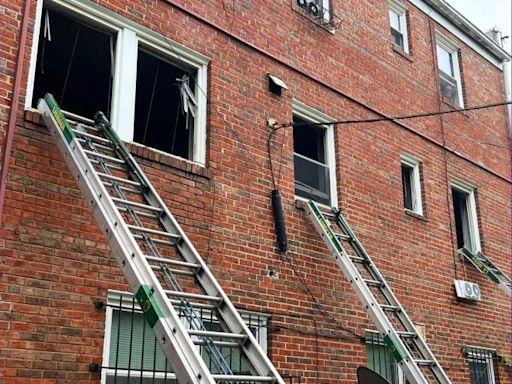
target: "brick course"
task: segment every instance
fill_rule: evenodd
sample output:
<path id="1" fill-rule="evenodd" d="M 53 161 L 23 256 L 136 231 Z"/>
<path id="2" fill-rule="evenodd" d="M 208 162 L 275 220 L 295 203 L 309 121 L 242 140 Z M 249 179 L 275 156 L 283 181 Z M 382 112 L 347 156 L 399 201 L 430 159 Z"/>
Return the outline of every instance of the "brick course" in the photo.
<path id="1" fill-rule="evenodd" d="M 348 328 L 359 334 L 374 327 L 312 228 L 294 202 L 293 139 L 290 128 L 276 134 L 273 154 L 276 167 L 282 167 L 278 184 L 283 194 L 291 258 L 324 308 L 337 323 L 318 310 L 287 261 L 276 252 L 270 197 L 271 184 L 266 141 L 270 130 L 264 125 L 268 116 L 283 122 L 292 121 L 291 99 L 296 99 L 338 120 L 379 117 L 375 111 L 397 115 L 451 108 L 440 100 L 431 37 L 434 30 L 443 32 L 460 46 L 466 106 L 502 101 L 504 90 L 500 71 L 408 2 L 411 54 L 408 58 L 395 51 L 389 38 L 387 3 L 365 0 L 331 1 L 344 22 L 333 36 L 293 10 L 290 1 L 276 1 L 269 4 L 248 0 L 220 5 L 215 2 L 149 1 L 150 16 L 142 1 L 112 0 L 97 3 L 151 29 L 157 22 L 166 36 L 211 58 L 208 76 L 209 89 L 207 166 L 203 168 L 134 144 L 129 147 L 238 308 L 273 314 L 272 324 L 280 328 L 271 332 L 269 355 L 281 373 L 299 375 L 305 383 L 353 383 L 357 366 L 366 364 L 366 346 L 339 327 Z M 460 349 L 468 344 L 494 348 L 510 362 L 510 300 L 486 278 L 459 261 L 454 247 L 453 216 L 446 177 L 456 176 L 476 185 L 478 217 L 483 251 L 504 270 L 509 272 L 511 248 L 510 157 L 505 108 L 476 112 L 465 112 L 402 122 L 403 126 L 388 122 L 338 126 L 335 131 L 338 204 L 415 323 L 425 324 L 429 345 L 454 383 L 469 383 L 469 369 Z M 35 112 L 19 110 L 0 237 L 2 263 L 0 319 L 0 376 L 4 383 L 99 383 L 100 374 L 88 372 L 90 362 L 101 362 L 105 316 L 93 303 L 105 300 L 107 289 L 127 290 L 125 281 L 51 137 Z M 5 141 L 23 1 L 10 0 L 0 7 L 0 19 L 5 27 L 0 32 L 0 149 Z M 403 213 L 399 156 L 402 150 L 421 159 L 425 221 Z M 480 302 L 456 301 L 453 278 L 478 282 L 484 299 Z M 282 78 L 290 88 L 279 98 L 266 91 L 267 72 Z M 20 106 L 24 103 L 32 37 L 29 33 Z M 499 363 L 501 381 L 507 380 L 506 365 Z"/>

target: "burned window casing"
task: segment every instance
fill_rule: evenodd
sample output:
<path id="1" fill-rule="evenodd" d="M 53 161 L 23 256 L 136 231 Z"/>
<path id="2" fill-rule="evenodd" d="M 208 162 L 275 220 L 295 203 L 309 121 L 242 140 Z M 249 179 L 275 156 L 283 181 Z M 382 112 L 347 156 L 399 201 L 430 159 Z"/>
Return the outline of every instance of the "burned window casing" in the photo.
<path id="1" fill-rule="evenodd" d="M 402 179 L 403 199 L 404 207 L 409 210 L 414 211 L 414 200 L 413 195 L 414 191 L 413 186 L 413 174 L 414 168 L 403 164 L 401 166 Z"/>
<path id="2" fill-rule="evenodd" d="M 140 46 L 138 55 L 134 135 L 134 141 L 141 144 L 188 159 L 192 159 L 194 133 L 195 97 L 194 93 L 196 73 L 190 69 L 186 69 L 163 59 Z"/>
<path id="3" fill-rule="evenodd" d="M 83 116 L 92 117 L 96 111 L 103 111 L 108 116 L 110 112 L 114 61 L 115 53 L 116 33 L 91 23 L 80 20 L 63 13 L 45 7 L 43 8 L 32 102 L 32 106 L 36 108 L 38 100 L 48 93 L 52 93 L 61 107 L 65 110 Z"/>
<path id="4" fill-rule="evenodd" d="M 457 243 L 457 248 L 459 249 L 465 246 L 470 250 L 474 248 L 471 240 L 470 229 L 470 223 L 468 209 L 468 194 L 465 193 L 454 188 L 452 188 L 453 208 L 454 210 L 455 224 Z"/>

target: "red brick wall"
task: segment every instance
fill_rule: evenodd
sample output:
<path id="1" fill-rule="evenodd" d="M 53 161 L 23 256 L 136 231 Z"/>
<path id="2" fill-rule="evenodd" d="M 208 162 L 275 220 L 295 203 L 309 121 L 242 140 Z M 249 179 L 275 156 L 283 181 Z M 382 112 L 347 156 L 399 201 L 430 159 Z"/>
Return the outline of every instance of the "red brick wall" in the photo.
<path id="1" fill-rule="evenodd" d="M 151 19 L 141 1 L 99 1 L 107 7 L 151 29 L 157 19 L 168 37 L 210 57 L 207 166 L 205 170 L 137 146 L 131 146 L 163 197 L 238 307 L 273 314 L 273 324 L 282 328 L 272 334 L 269 354 L 281 373 L 300 375 L 306 383 L 355 382 L 355 368 L 366 363 L 366 348 L 338 325 L 362 334 L 372 326 L 355 296 L 294 201 L 292 130 L 281 130 L 275 137 L 274 162 L 284 167 L 278 184 L 283 194 L 291 257 L 325 310 L 338 322 L 318 310 L 286 260 L 276 252 L 270 201 L 271 184 L 266 141 L 270 130 L 264 126 L 267 116 L 282 122 L 291 121 L 293 98 L 320 110 L 335 119 L 376 118 L 372 108 L 391 116 L 449 108 L 439 101 L 431 40 L 432 30 L 443 30 L 405 0 L 409 11 L 411 55 L 407 59 L 393 50 L 388 35 L 387 2 L 357 1 L 333 1 L 334 10 L 344 20 L 334 36 L 293 11 L 288 0 L 264 5 L 256 1 L 225 2 L 225 8 L 215 2 L 150 2 Z M 408 121 L 403 123 L 426 138 L 393 123 L 339 125 L 335 133 L 337 178 L 339 205 L 414 321 L 426 325 L 427 341 L 454 383 L 469 383 L 468 365 L 460 353 L 463 346 L 478 345 L 495 349 L 510 360 L 510 303 L 495 285 L 454 256 L 451 199 L 445 171 L 477 185 L 477 207 L 483 251 L 505 270 L 510 270 L 510 163 L 505 108 Z M 19 111 L 0 235 L 2 261 L 0 329 L 0 375 L 6 383 L 99 382 L 99 373 L 88 373 L 88 363 L 101 361 L 105 312 L 94 309 L 94 301 L 105 301 L 106 289 L 127 289 L 96 225 L 46 129 L 38 123 L 37 114 Z M 13 0 L 0 7 L 0 18 L 5 26 L 0 33 L 0 143 L 3 148 L 21 21 L 22 0 Z M 467 46 L 453 38 L 460 45 L 466 106 L 503 100 L 502 73 Z M 399 155 L 402 150 L 421 159 L 425 221 L 408 215 L 403 212 Z M 457 302 L 453 290 L 453 278 L 478 282 L 484 299 L 477 303 Z M 280 99 L 266 91 L 266 73 L 280 76 L 290 88 Z M 32 39 L 30 34 L 24 74 L 26 80 Z M 506 381 L 505 364 L 500 365 L 501 379 Z M 449 153 L 442 149 L 443 130 Z M 243 39 L 232 38 L 213 24 Z M 25 95 L 26 81 L 22 81 L 22 100 Z"/>

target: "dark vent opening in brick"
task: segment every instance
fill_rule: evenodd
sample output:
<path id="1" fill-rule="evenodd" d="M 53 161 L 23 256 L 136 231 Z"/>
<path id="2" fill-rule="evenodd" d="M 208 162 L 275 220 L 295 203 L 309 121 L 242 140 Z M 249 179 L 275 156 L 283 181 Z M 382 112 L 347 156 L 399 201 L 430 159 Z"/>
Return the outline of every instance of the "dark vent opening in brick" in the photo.
<path id="1" fill-rule="evenodd" d="M 103 29 L 98 26 L 84 23 L 65 14 L 44 8 L 41 25 L 32 106 L 36 108 L 38 100 L 48 93 L 52 93 L 62 109 L 91 119 L 96 111 L 102 111 L 109 117 L 111 100 L 113 65 L 112 61 L 115 53 L 115 46 L 116 34 Z"/>
<path id="2" fill-rule="evenodd" d="M 144 49 L 139 49 L 138 55 L 135 115 L 134 141 L 141 144 L 188 159 L 192 158 L 194 122 L 191 112 L 185 113 L 183 109 L 183 104 L 178 79 L 188 76 L 189 80 L 188 84 L 193 93 L 195 86 L 195 73 L 164 60 Z"/>

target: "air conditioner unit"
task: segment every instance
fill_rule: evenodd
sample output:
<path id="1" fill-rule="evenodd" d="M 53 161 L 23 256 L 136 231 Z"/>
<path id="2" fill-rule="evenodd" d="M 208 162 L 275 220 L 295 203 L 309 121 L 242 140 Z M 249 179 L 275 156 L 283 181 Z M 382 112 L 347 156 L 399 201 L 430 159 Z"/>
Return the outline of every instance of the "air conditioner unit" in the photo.
<path id="1" fill-rule="evenodd" d="M 454 280 L 457 296 L 460 298 L 472 300 L 481 300 L 481 293 L 480 288 L 478 284 L 466 281 L 460 280 Z"/>
<path id="2" fill-rule="evenodd" d="M 297 4 L 301 7 L 307 10 L 315 17 L 319 17 L 321 13 L 321 6 L 318 2 L 317 0 L 297 0 Z"/>

